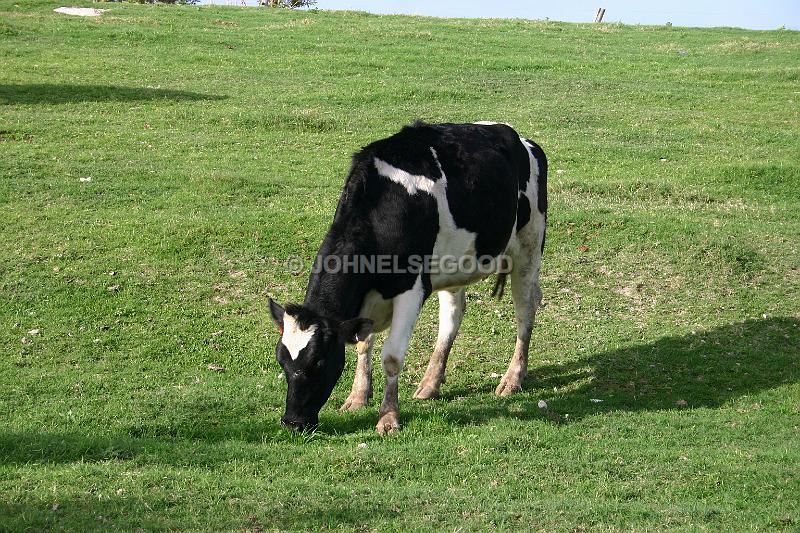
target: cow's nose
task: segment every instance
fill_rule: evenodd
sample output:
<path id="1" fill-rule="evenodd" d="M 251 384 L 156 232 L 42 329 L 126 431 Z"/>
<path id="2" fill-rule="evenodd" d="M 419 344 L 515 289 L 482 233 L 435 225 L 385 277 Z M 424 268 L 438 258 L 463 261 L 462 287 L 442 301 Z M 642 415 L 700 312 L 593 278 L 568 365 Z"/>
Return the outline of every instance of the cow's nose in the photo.
<path id="1" fill-rule="evenodd" d="M 305 422 L 298 420 L 290 419 L 285 416 L 280 421 L 283 426 L 293 430 L 302 432 L 308 429 L 312 429 L 315 424 L 309 424 Z"/>

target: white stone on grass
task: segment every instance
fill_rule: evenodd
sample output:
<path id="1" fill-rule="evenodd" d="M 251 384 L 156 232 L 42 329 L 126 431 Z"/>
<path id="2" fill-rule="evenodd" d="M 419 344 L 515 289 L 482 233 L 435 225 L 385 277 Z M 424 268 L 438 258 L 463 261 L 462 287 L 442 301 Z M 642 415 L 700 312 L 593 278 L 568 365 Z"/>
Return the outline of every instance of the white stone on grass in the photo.
<path id="1" fill-rule="evenodd" d="M 70 15 L 79 16 L 100 16 L 104 12 L 108 11 L 108 9 L 85 8 L 73 7 L 60 7 L 55 9 L 54 8 L 54 12 Z"/>

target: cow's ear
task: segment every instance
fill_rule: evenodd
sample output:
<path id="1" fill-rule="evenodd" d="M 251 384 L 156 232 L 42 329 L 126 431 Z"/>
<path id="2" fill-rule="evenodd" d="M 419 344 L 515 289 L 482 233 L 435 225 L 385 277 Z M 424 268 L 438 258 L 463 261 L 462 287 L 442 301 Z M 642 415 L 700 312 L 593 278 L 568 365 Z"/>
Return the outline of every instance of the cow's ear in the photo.
<path id="1" fill-rule="evenodd" d="M 358 342 L 366 340 L 373 330 L 373 321 L 365 318 L 356 318 L 339 323 L 339 333 L 340 337 L 345 343 L 354 344 Z"/>
<path id="2" fill-rule="evenodd" d="M 284 308 L 282 307 L 269 297 L 269 306 L 272 318 L 278 328 L 282 331 L 283 329 Z"/>

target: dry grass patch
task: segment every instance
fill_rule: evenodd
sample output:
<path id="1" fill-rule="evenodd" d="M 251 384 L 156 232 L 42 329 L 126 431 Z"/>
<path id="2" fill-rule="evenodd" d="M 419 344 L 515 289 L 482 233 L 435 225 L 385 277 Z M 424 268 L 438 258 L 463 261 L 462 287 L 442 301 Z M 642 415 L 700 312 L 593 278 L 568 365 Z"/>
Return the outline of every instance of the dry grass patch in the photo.
<path id="1" fill-rule="evenodd" d="M 771 42 L 758 41 L 748 38 L 743 38 L 739 39 L 725 40 L 707 47 L 712 51 L 733 53 L 742 52 L 757 52 L 781 48 L 796 48 L 796 46 L 789 43 Z"/>
<path id="2" fill-rule="evenodd" d="M 279 23 L 273 23 L 263 26 L 264 29 L 270 30 L 274 30 L 294 28 L 311 26 L 317 23 L 315 20 L 308 18 L 302 18 L 304 19 L 290 20 L 285 22 Z"/>

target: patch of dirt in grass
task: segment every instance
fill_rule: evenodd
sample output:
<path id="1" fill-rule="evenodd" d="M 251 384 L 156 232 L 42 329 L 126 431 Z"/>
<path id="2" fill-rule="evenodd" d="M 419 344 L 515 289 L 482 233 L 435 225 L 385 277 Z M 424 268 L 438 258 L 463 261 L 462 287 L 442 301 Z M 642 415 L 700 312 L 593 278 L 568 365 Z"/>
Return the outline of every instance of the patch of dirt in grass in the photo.
<path id="1" fill-rule="evenodd" d="M 618 25 L 606 24 L 594 24 L 588 27 L 592 30 L 603 33 L 614 33 L 618 32 L 620 28 Z"/>
<path id="2" fill-rule="evenodd" d="M 161 26 L 158 22 L 152 19 L 137 17 L 125 17 L 106 15 L 108 16 L 98 17 L 92 20 L 98 24 L 118 24 L 135 25 L 155 27 Z"/>
<path id="3" fill-rule="evenodd" d="M 668 43 L 660 43 L 653 46 L 653 49 L 657 51 L 676 53 L 686 50 L 686 47 L 674 42 L 670 42 Z"/>
<path id="4" fill-rule="evenodd" d="M 223 27 L 233 28 L 237 28 L 239 27 L 239 23 L 235 22 L 235 21 L 221 20 L 216 20 L 215 19 L 214 24 Z"/>
<path id="5" fill-rule="evenodd" d="M 35 18 L 39 19 L 43 18 L 41 14 L 37 12 L 4 12 L 3 15 L 4 17 L 12 19 L 19 18 Z"/>
<path id="6" fill-rule="evenodd" d="M 777 42 L 772 42 L 756 41 L 749 38 L 743 38 L 739 39 L 726 40 L 709 46 L 709 50 L 719 52 L 731 52 L 735 53 L 740 52 L 758 52 L 766 50 L 782 48 L 787 49 L 796 48 L 796 45 Z"/>
<path id="7" fill-rule="evenodd" d="M 287 22 L 267 24 L 262 28 L 269 30 L 276 30 L 294 28 L 311 26 L 317 23 L 314 20 L 309 18 L 302 18 L 304 19 L 292 20 Z"/>

